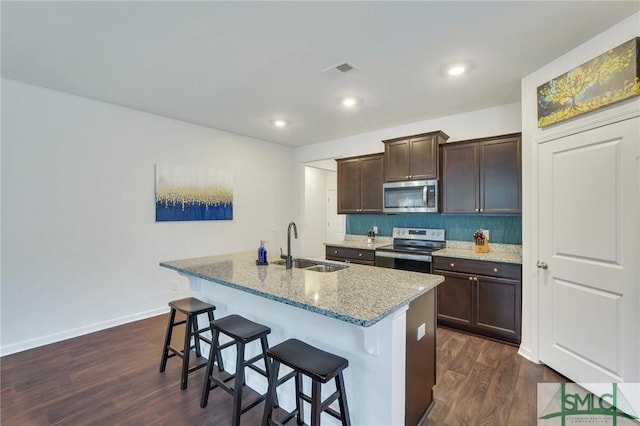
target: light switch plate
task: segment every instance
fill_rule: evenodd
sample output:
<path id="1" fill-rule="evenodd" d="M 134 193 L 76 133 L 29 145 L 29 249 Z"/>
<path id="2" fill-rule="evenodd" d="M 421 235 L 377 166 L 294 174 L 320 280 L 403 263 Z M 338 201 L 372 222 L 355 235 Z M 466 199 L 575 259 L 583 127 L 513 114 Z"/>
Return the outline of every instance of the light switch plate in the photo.
<path id="1" fill-rule="evenodd" d="M 378 234 L 378 228 L 377 226 L 373 226 L 373 230 L 376 235 Z"/>

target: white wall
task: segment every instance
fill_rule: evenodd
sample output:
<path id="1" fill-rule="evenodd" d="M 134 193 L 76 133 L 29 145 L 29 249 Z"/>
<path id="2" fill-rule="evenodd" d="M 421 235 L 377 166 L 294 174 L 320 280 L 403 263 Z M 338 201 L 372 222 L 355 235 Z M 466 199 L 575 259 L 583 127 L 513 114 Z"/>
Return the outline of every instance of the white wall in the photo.
<path id="1" fill-rule="evenodd" d="M 326 239 L 326 229 L 327 217 L 326 210 L 327 202 L 326 198 L 327 188 L 327 181 L 326 174 L 336 172 L 329 172 L 315 167 L 305 166 L 305 211 L 303 224 L 304 234 L 304 244 L 303 251 L 307 257 L 319 257 L 323 258 L 325 254 L 323 244 Z"/>
<path id="2" fill-rule="evenodd" d="M 336 171 L 315 167 L 320 166 L 325 167 L 321 164 L 313 163 L 314 166 L 307 165 L 304 167 L 305 173 L 304 187 L 305 209 L 302 223 L 305 234 L 300 234 L 303 242 L 301 250 L 304 256 L 325 258 L 325 248 L 324 244 L 327 239 L 327 224 L 329 219 L 327 215 L 327 191 L 337 189 L 337 175 Z M 331 160 L 329 165 L 335 168 L 335 161 Z"/>
<path id="3" fill-rule="evenodd" d="M 543 130 L 537 127 L 537 87 L 554 78 L 635 37 L 640 35 L 640 13 L 636 13 L 623 21 L 524 78 L 521 85 L 522 95 L 523 174 L 523 314 L 521 354 L 534 361 L 538 362 L 538 308 L 537 291 L 535 287 L 538 271 L 536 267 L 538 249 L 535 233 L 537 226 L 537 206 L 535 202 L 537 198 L 536 169 L 537 159 L 532 140 L 542 134 Z M 564 126 L 574 125 L 581 120 L 589 120 L 596 114 L 600 114 L 601 110 L 571 120 L 570 124 L 560 124 L 553 126 L 559 130 Z M 610 112 L 625 107 L 622 103 L 605 108 Z M 632 102 L 640 102 L 638 98 Z"/>
<path id="4" fill-rule="evenodd" d="M 201 256 L 233 251 L 256 250 L 262 238 L 276 246 L 286 244 L 286 227 L 291 217 L 285 213 L 293 207 L 291 187 L 293 149 L 286 147 L 8 80 L 2 79 L 2 260 L 1 264 L 2 318 L 1 352 L 7 354 L 166 311 L 167 301 L 190 294 L 185 279 L 157 265 L 163 260 Z M 154 190 L 154 167 L 156 163 L 223 169 L 234 175 L 234 220 L 228 221 L 155 223 Z M 180 288 L 176 291 L 170 290 L 176 279 Z"/>

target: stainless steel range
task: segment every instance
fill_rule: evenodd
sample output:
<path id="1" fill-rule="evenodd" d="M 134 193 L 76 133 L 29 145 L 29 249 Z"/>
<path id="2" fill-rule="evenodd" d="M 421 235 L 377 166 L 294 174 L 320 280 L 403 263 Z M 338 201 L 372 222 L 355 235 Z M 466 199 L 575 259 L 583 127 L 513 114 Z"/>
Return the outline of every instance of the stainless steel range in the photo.
<path id="1" fill-rule="evenodd" d="M 393 244 L 377 248 L 375 255 L 375 265 L 377 266 L 403 270 L 431 273 L 431 252 L 442 249 L 446 247 L 445 236 L 445 229 L 409 228 L 393 227 Z"/>

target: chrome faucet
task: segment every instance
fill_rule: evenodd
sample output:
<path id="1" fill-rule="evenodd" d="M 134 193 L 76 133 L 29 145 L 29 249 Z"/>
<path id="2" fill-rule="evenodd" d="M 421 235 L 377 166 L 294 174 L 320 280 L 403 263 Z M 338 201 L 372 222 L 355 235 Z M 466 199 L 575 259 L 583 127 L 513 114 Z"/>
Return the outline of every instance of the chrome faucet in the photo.
<path id="1" fill-rule="evenodd" d="M 288 226 L 287 237 L 287 253 L 285 261 L 285 265 L 286 269 L 291 269 L 292 267 L 291 244 L 291 232 L 292 226 L 294 231 L 294 236 L 296 239 L 298 238 L 297 227 L 295 223 L 294 222 L 290 222 Z"/>

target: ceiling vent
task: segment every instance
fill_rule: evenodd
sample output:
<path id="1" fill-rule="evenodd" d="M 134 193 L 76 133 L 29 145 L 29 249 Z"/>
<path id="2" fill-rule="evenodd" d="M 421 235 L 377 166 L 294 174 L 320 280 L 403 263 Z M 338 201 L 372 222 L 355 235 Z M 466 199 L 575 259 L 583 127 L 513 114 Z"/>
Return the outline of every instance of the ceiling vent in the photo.
<path id="1" fill-rule="evenodd" d="M 338 64 L 328 67 L 321 72 L 330 76 L 339 76 L 354 71 L 358 69 L 354 64 L 348 61 L 345 61 Z"/>

